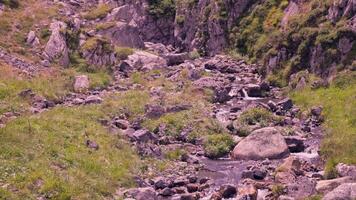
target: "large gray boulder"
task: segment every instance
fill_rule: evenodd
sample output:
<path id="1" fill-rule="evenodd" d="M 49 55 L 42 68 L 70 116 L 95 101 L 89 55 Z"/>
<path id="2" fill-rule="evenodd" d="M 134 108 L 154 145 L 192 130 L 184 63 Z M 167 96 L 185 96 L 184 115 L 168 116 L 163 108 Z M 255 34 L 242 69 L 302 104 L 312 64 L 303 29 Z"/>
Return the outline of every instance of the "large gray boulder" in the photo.
<path id="1" fill-rule="evenodd" d="M 289 155 L 288 147 L 285 140 L 281 134 L 276 128 L 272 127 L 268 127 L 260 129 L 254 131 L 248 136 L 239 143 L 234 149 L 232 153 L 232 157 L 236 159 L 243 160 L 262 160 L 267 158 L 270 159 L 279 159 Z"/>
<path id="2" fill-rule="evenodd" d="M 78 75 L 80 76 L 76 76 L 75 78 L 73 87 L 75 92 L 84 92 L 89 89 L 89 79 L 87 75 Z"/>
<path id="3" fill-rule="evenodd" d="M 116 25 L 109 29 L 102 31 L 103 35 L 107 36 L 115 45 L 128 47 L 135 48 L 144 48 L 144 43 L 141 37 L 139 29 L 136 24 L 132 23 L 121 22 L 117 22 Z"/>
<path id="4" fill-rule="evenodd" d="M 66 43 L 66 39 L 64 34 L 63 33 L 63 29 L 64 31 L 67 27 L 67 26 L 64 22 L 56 21 L 50 25 L 51 35 L 48 42 L 47 42 L 44 53 L 48 60 L 53 62 L 54 61 L 58 59 L 59 64 L 62 66 L 68 66 L 70 61 L 69 60 L 68 47 Z"/>
<path id="5" fill-rule="evenodd" d="M 334 189 L 340 185 L 345 183 L 349 183 L 352 182 L 352 178 L 348 176 L 345 177 L 337 178 L 329 180 L 322 180 L 317 182 L 316 189 L 319 193 L 325 193 Z"/>
<path id="6" fill-rule="evenodd" d="M 167 66 L 167 64 L 166 60 L 159 56 L 143 51 L 135 51 L 135 53 L 127 57 L 129 58 L 124 61 L 128 65 L 133 69 L 146 71 L 145 70 L 159 69 L 163 68 Z"/>
<path id="7" fill-rule="evenodd" d="M 356 199 L 356 183 L 346 183 L 339 186 L 335 189 L 328 193 L 323 197 L 323 200 L 352 200 Z"/>

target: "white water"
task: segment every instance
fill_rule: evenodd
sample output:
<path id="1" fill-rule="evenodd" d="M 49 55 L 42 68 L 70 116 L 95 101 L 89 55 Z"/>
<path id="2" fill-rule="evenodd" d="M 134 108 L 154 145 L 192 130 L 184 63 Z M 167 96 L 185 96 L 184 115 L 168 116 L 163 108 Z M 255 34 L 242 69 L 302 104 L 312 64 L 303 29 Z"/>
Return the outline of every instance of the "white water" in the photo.
<path id="1" fill-rule="evenodd" d="M 264 98 L 256 97 L 249 97 L 247 91 L 244 89 L 242 89 L 242 90 L 244 97 L 243 99 L 246 100 L 259 100 Z"/>

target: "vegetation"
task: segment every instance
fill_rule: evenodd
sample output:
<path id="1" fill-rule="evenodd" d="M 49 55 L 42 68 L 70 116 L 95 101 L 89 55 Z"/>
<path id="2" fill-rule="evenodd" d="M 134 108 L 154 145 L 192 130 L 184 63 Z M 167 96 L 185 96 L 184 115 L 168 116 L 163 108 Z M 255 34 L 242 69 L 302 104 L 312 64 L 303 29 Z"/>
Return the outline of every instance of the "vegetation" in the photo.
<path id="1" fill-rule="evenodd" d="M 10 7 L 11 8 L 18 8 L 20 5 L 19 0 L 0 0 L 0 4 L 3 4 Z"/>
<path id="2" fill-rule="evenodd" d="M 176 8 L 174 0 L 149 0 L 149 13 L 155 17 L 157 18 L 164 17 L 174 17 L 175 15 Z"/>
<path id="3" fill-rule="evenodd" d="M 321 88 L 314 90 L 308 87 L 301 91 L 296 91 L 291 93 L 291 96 L 294 101 L 305 109 L 307 109 L 313 106 L 323 106 L 323 114 L 325 118 L 324 126 L 325 126 L 327 133 L 322 145 L 321 150 L 322 154 L 329 160 L 326 166 L 326 173 L 328 177 L 334 176 L 333 167 L 340 162 L 354 164 L 356 163 L 355 153 L 356 153 L 355 143 L 356 139 L 356 103 L 354 99 L 356 98 L 356 72 L 346 72 L 344 73 L 340 73 L 328 88 Z"/>
<path id="4" fill-rule="evenodd" d="M 107 4 L 99 4 L 98 6 L 89 11 L 83 15 L 83 17 L 89 20 L 92 20 L 104 18 L 110 11 L 111 13 L 112 8 Z"/>
<path id="5" fill-rule="evenodd" d="M 110 101 L 103 105 L 84 106 L 73 108 L 59 107 L 36 116 L 25 116 L 8 123 L 6 127 L 0 130 L 0 137 L 2 142 L 0 156 L 1 160 L 0 175 L 0 183 L 5 181 L 10 185 L 1 188 L 10 199 L 34 199 L 40 196 L 53 199 L 99 199 L 110 197 L 118 186 L 129 186 L 133 184 L 130 174 L 134 173 L 139 162 L 137 157 L 130 147 L 116 136 L 108 134 L 107 130 L 97 121 L 119 106 Z M 88 140 L 95 141 L 99 146 L 98 150 L 89 149 L 84 142 Z"/>
<path id="6" fill-rule="evenodd" d="M 235 145 L 235 143 L 231 135 L 227 134 L 214 134 L 206 137 L 204 143 L 204 147 L 205 153 L 207 157 L 215 159 L 223 156 L 230 152 Z"/>
<path id="7" fill-rule="evenodd" d="M 135 51 L 131 48 L 125 47 L 115 47 L 115 53 L 117 58 L 121 60 L 124 60 L 128 58 L 128 56 L 133 54 L 134 52 Z"/>

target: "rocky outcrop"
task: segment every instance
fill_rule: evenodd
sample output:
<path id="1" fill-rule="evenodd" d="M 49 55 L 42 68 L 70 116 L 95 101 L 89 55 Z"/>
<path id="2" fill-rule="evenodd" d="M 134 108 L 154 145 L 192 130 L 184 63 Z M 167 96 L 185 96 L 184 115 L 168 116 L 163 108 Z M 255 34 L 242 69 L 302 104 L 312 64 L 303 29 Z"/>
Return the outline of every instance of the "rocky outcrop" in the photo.
<path id="1" fill-rule="evenodd" d="M 63 33 L 63 32 L 67 27 L 67 26 L 64 22 L 56 21 L 50 25 L 51 35 L 48 42 L 47 42 L 44 53 L 48 60 L 52 61 L 52 62 L 58 59 L 59 64 L 63 66 L 68 66 L 70 61 L 69 60 L 68 47 L 66 43 L 66 39 Z"/>
<path id="2" fill-rule="evenodd" d="M 356 11 L 356 2 L 353 0 L 334 0 L 333 4 L 332 5 L 329 9 L 328 13 L 328 17 L 331 21 L 335 23 L 337 21 L 342 17 L 346 17 L 346 18 L 354 16 L 354 15 Z"/>
<path id="3" fill-rule="evenodd" d="M 272 127 L 265 128 L 253 131 L 253 132 L 239 143 L 234 149 L 232 153 L 232 157 L 236 159 L 243 160 L 262 160 L 267 158 L 270 159 L 279 159 L 289 154 L 288 147 L 283 137 L 278 130 Z"/>

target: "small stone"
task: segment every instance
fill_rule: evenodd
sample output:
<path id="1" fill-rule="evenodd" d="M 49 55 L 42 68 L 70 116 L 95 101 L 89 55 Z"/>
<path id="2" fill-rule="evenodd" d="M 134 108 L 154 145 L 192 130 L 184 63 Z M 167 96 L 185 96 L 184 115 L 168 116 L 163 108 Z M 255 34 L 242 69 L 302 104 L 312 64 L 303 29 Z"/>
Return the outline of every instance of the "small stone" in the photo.
<path id="1" fill-rule="evenodd" d="M 160 195 L 165 196 L 172 196 L 174 193 L 172 189 L 170 188 L 164 188 L 160 193 Z"/>
<path id="2" fill-rule="evenodd" d="M 267 174 L 268 173 L 264 170 L 257 169 L 253 171 L 253 178 L 257 180 L 263 180 L 266 176 Z"/>
<path id="3" fill-rule="evenodd" d="M 322 107 L 318 106 L 316 107 L 312 107 L 311 110 L 311 114 L 314 116 L 319 117 L 321 115 L 322 111 Z"/>
<path id="4" fill-rule="evenodd" d="M 85 100 L 85 104 L 99 104 L 103 101 L 102 98 L 98 97 L 100 96 L 90 95 L 92 96 L 88 96 Z"/>
<path id="5" fill-rule="evenodd" d="M 89 148 L 96 150 L 100 149 L 99 148 L 99 146 L 95 141 L 87 140 L 86 142 L 86 146 Z"/>
<path id="6" fill-rule="evenodd" d="M 277 103 L 278 106 L 282 106 L 280 107 L 284 110 L 288 110 L 292 108 L 293 107 L 293 103 L 291 99 L 290 98 L 286 98 L 282 100 Z"/>
<path id="7" fill-rule="evenodd" d="M 78 75 L 80 76 L 76 76 L 74 81 L 74 85 L 73 87 L 75 92 L 84 92 L 88 90 L 89 88 L 89 79 L 87 75 Z"/>

